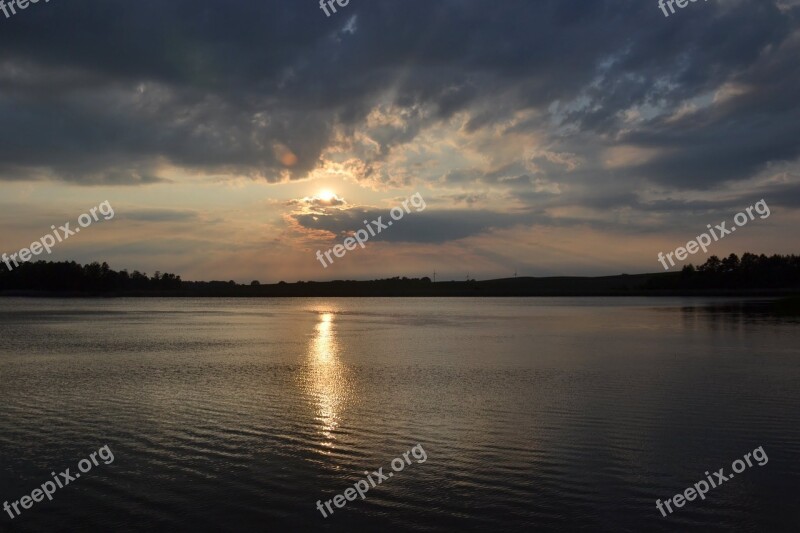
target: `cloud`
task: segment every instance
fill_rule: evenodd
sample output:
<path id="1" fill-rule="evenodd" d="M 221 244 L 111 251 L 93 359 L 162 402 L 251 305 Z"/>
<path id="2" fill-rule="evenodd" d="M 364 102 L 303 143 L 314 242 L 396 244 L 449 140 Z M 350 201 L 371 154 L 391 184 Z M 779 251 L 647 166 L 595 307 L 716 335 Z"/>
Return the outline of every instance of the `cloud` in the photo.
<path id="1" fill-rule="evenodd" d="M 152 186 L 186 177 L 246 178 L 274 183 L 305 179 L 332 171 L 375 189 L 424 185 L 441 190 L 442 196 L 472 205 L 479 199 L 505 197 L 511 207 L 539 213 L 543 207 L 646 209 L 641 201 L 654 189 L 669 193 L 713 191 L 748 182 L 777 165 L 795 164 L 800 156 L 800 70 L 800 9 L 796 2 L 760 0 L 699 4 L 666 20 L 655 5 L 632 0 L 505 0 L 459 0 L 350 3 L 346 17 L 325 17 L 314 2 L 189 0 L 91 3 L 76 1 L 43 5 L 5 22 L 0 40 L 4 54 L 0 67 L 0 181 L 58 180 L 83 185 Z M 453 228 L 436 235 L 460 235 L 517 222 L 496 204 L 461 231 Z M 306 209 L 346 206 L 317 200 L 307 201 Z M 429 213 L 422 217 L 450 227 Z"/>
<path id="2" fill-rule="evenodd" d="M 529 214 L 498 213 L 486 210 L 449 210 L 416 212 L 413 210 L 398 221 L 393 222 L 388 211 L 369 208 L 361 208 L 322 214 L 296 214 L 291 216 L 303 227 L 315 231 L 326 231 L 338 238 L 345 235 L 349 235 L 365 226 L 364 221 L 378 221 L 387 226 L 392 220 L 391 226 L 384 229 L 372 240 L 390 242 L 421 243 L 443 243 L 478 235 L 493 229 L 506 228 L 530 222 L 533 217 Z"/>
<path id="3" fill-rule="evenodd" d="M 347 202 L 336 194 L 332 194 L 332 196 L 327 198 L 323 198 L 316 196 L 299 199 L 294 199 L 287 202 L 286 205 L 299 208 L 298 212 L 305 213 L 324 213 L 328 210 L 337 210 L 346 206 Z"/>
<path id="4" fill-rule="evenodd" d="M 182 222 L 196 220 L 199 218 L 198 213 L 193 211 L 166 209 L 141 209 L 137 210 L 128 210 L 120 213 L 118 218 L 138 221 L 151 222 Z"/>

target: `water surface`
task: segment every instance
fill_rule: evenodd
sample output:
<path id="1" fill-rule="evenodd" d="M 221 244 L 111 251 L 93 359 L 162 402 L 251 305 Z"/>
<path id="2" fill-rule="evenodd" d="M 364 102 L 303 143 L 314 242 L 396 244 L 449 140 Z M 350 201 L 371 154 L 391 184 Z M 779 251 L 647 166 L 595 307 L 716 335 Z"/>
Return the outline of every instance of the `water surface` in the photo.
<path id="1" fill-rule="evenodd" d="M 735 301 L 669 298 L 385 299 L 143 299 L 73 300 L 5 298 L 0 303 L 0 500 L 15 501 L 104 445 L 114 452 L 114 463 L 103 464 L 13 520 L 0 514 L 0 530 L 220 531 L 490 531 L 555 530 L 618 531 L 727 530 L 796 531 L 800 482 L 800 329 L 796 319 L 779 319 L 744 309 Z M 655 500 L 668 498 L 762 445 L 770 462 L 754 467 L 665 518 L 656 510 Z M 316 507 L 377 469 L 420 443 L 428 455 L 325 519 Z"/>

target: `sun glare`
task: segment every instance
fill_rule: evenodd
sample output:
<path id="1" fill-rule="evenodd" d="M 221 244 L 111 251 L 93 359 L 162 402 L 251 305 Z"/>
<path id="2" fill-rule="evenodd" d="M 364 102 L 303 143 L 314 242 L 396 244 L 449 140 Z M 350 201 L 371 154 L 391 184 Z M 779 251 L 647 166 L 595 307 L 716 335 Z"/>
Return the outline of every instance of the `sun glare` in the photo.
<path id="1" fill-rule="evenodd" d="M 336 197 L 336 195 L 333 191 L 325 189 L 319 192 L 318 197 L 322 200 L 326 201 L 330 201 Z"/>

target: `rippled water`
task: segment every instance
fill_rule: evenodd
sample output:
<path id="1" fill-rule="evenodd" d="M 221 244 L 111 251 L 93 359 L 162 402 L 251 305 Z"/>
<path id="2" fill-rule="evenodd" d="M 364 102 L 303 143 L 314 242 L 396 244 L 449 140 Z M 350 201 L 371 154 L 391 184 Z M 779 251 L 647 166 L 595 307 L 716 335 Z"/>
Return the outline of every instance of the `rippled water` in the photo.
<path id="1" fill-rule="evenodd" d="M 0 500 L 16 501 L 27 493 L 106 444 L 114 452 L 114 463 L 97 467 L 13 520 L 1 510 L 0 529 L 15 531 L 141 531 L 146 529 L 193 531 L 477 531 L 564 530 L 611 531 L 726 530 L 797 531 L 800 479 L 800 329 L 796 320 L 775 318 L 697 299 L 533 299 L 290 299 L 286 300 L 168 299 L 64 300 L 0 299 Z M 664 519 L 654 501 L 672 496 L 762 445 L 770 462 L 746 471 Z M 419 443 L 428 454 L 356 500 L 324 519 L 316 507 L 379 468 L 390 471 L 390 462 Z"/>

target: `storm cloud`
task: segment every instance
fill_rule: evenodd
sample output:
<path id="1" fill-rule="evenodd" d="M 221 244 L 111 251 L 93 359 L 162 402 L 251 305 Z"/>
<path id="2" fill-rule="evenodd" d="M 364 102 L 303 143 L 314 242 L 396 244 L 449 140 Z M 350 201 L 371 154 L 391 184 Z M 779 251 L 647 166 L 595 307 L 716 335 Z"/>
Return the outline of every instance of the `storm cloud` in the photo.
<path id="1" fill-rule="evenodd" d="M 2 179 L 59 179 L 89 183 L 107 182 L 139 185 L 157 182 L 159 161 L 206 171 L 237 173 L 272 181 L 303 178 L 336 141 L 334 130 L 340 127 L 345 136 L 358 130 L 375 107 L 385 103 L 406 117 L 403 126 L 371 131 L 380 148 L 371 158 L 379 162 L 396 146 L 411 142 L 429 125 L 464 111 L 466 131 L 495 127 L 522 110 L 537 110 L 542 116 L 526 125 L 532 133 L 557 122 L 560 128 L 597 132 L 597 143 L 619 142 L 660 151 L 656 157 L 625 171 L 666 185 L 707 187 L 721 181 L 744 179 L 773 161 L 788 161 L 798 156 L 798 8 L 767 0 L 717 2 L 667 19 L 647 2 L 555 0 L 489 2 L 483 0 L 360 2 L 331 20 L 321 15 L 315 2 L 193 0 L 124 2 L 75 0 L 43 5 L 2 22 L 0 78 L 0 156 Z M 702 107 L 678 120 L 669 120 L 680 105 L 722 89 L 728 83 L 742 89 L 720 104 Z M 280 161 L 272 147 L 285 144 L 297 157 L 295 165 Z M 570 135 L 561 133 L 551 141 L 569 146 Z M 625 124 L 625 112 L 641 112 L 636 122 Z"/>
<path id="2" fill-rule="evenodd" d="M 589 220 L 596 226 L 631 231 L 629 212 L 643 213 L 637 231 L 651 231 L 667 221 L 644 216 L 712 213 L 747 202 L 760 191 L 776 191 L 796 208 L 800 146 L 800 5 L 789 0 L 738 0 L 701 2 L 666 19 L 654 3 L 631 0 L 436 0 L 354 1 L 334 17 L 325 17 L 315 1 L 239 0 L 97 1 L 75 0 L 43 4 L 0 22 L 0 180 L 140 187 L 171 185 L 175 176 L 288 183 L 330 173 L 379 191 L 408 187 L 424 188 L 433 206 L 450 208 L 415 215 L 385 238 L 413 242 L 445 242 L 520 224 L 562 226 Z M 291 215 L 301 227 L 338 233 L 355 228 L 348 209 L 316 219 L 307 214 Z M 179 220 L 186 212 L 140 211 L 139 219 Z"/>

